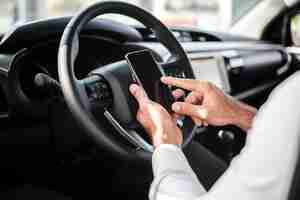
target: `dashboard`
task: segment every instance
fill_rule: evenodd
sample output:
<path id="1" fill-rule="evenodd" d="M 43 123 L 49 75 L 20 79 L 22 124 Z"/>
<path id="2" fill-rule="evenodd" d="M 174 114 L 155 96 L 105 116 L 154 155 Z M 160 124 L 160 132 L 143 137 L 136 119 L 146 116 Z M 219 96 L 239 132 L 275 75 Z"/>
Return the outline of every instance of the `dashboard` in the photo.
<path id="1" fill-rule="evenodd" d="M 60 38 L 64 28 L 70 18 L 55 19 L 26 24 L 13 30 L 5 35 L 2 39 L 0 45 L 0 79 L 2 86 L 0 93 L 0 116 L 5 117 L 9 117 L 9 112 L 16 110 L 32 115 L 41 116 L 43 112 L 34 113 L 33 110 L 38 107 L 40 112 L 45 109 L 49 95 L 35 84 L 35 76 L 40 73 L 46 74 L 58 81 L 57 66 L 57 57 Z M 191 63 L 196 79 L 205 80 L 212 82 L 229 94 L 239 94 L 249 89 L 255 88 L 258 83 L 269 83 L 274 80 L 272 76 L 265 77 L 248 80 L 236 80 L 238 75 L 232 76 L 229 72 L 228 58 L 235 57 L 255 51 L 274 51 L 279 50 L 277 46 L 263 43 L 246 38 L 229 36 L 225 34 L 200 31 L 195 29 L 173 28 L 171 30 L 178 39 L 187 53 Z M 92 70 L 111 63 L 123 60 L 126 53 L 144 49 L 148 49 L 152 51 L 159 62 L 167 61 L 169 57 L 169 53 L 164 46 L 156 41 L 155 36 L 150 30 L 144 27 L 131 27 L 107 20 L 99 20 L 90 22 L 80 35 L 80 47 L 79 54 L 75 64 L 75 70 L 76 76 L 80 79 L 87 76 Z M 185 77 L 184 73 L 178 68 L 166 68 L 165 70 L 167 75 L 179 77 Z M 242 86 L 235 85 L 235 82 L 242 83 Z M 22 37 L 29 33 L 32 37 Z M 255 47 L 253 51 L 250 48 Z"/>
<path id="2" fill-rule="evenodd" d="M 17 27 L 5 35 L 0 42 L 0 115 L 1 129 L 16 127 L 16 125 L 27 126 L 32 123 L 48 121 L 51 111 L 59 114 L 51 117 L 51 123 L 55 124 L 53 131 L 60 132 L 62 128 L 74 128 L 73 123 L 61 125 L 61 120 L 69 121 L 70 115 L 63 104 L 63 100 L 57 98 L 57 94 L 37 84 L 36 80 L 37 74 L 44 74 L 53 79 L 58 86 L 57 57 L 59 44 L 62 33 L 70 18 L 57 18 L 34 22 Z M 196 29 L 180 28 L 169 28 L 180 42 L 190 61 L 196 79 L 210 81 L 227 93 L 241 100 L 258 107 L 262 104 L 270 91 L 292 72 L 288 59 L 284 62 L 277 62 L 276 57 L 281 60 L 282 55 L 280 46 L 261 41 L 221 33 L 209 32 Z M 171 58 L 167 49 L 157 41 L 154 34 L 148 29 L 144 27 L 132 27 L 108 20 L 95 20 L 86 25 L 80 35 L 79 44 L 79 53 L 75 63 L 75 74 L 78 79 L 84 78 L 93 70 L 124 59 L 125 55 L 130 52 L 146 49 L 151 51 L 158 62 L 166 62 Z M 232 67 L 234 63 L 240 63 L 247 64 L 249 60 L 256 60 L 256 55 L 262 55 L 266 62 L 260 63 L 258 68 L 239 66 Z M 183 78 L 186 76 L 180 67 L 164 66 L 167 75 Z M 219 139 L 215 138 L 209 143 L 205 137 L 200 139 L 211 149 L 215 148 Z M 75 135 L 72 135 L 72 139 L 66 136 L 66 140 L 60 141 L 62 150 L 66 147 L 65 142 L 70 143 Z M 59 102 L 55 107 L 54 111 L 51 106 L 52 101 Z M 217 151 L 220 155 L 225 151 L 221 148 Z M 206 134 L 212 137 L 218 134 Z M 246 62 L 236 62 L 241 60 Z"/>

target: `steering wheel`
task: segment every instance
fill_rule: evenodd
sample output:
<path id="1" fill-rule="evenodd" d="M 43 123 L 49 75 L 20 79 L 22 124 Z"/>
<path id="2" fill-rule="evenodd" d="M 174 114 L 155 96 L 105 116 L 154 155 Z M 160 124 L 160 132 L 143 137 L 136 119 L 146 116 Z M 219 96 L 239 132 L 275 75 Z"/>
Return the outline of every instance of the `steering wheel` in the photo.
<path id="1" fill-rule="evenodd" d="M 179 43 L 170 31 L 156 18 L 146 11 L 140 8 L 130 4 L 121 2 L 99 2 L 87 8 L 72 18 L 65 29 L 60 44 L 58 58 L 58 69 L 59 79 L 65 100 L 71 112 L 84 130 L 88 134 L 95 140 L 96 144 L 101 146 L 123 158 L 136 159 L 149 159 L 153 150 L 152 146 L 142 137 L 146 134 L 140 131 L 133 125 L 136 124 L 135 116 L 137 111 L 137 104 L 135 100 L 129 93 L 129 86 L 133 81 L 128 65 L 126 61 L 122 61 L 102 66 L 91 72 L 86 78 L 79 80 L 76 77 L 74 71 L 74 64 L 79 51 L 79 35 L 84 25 L 97 16 L 105 14 L 121 14 L 136 19 L 154 32 L 158 41 L 162 43 L 169 51 L 171 55 L 169 60 L 160 64 L 165 68 L 177 68 L 183 71 L 186 78 L 195 78 L 193 73 L 188 57 Z M 185 118 L 181 124 L 183 135 L 183 149 L 191 141 L 195 132 L 195 125 L 190 118 Z M 123 139 L 119 139 L 120 135 Z"/>

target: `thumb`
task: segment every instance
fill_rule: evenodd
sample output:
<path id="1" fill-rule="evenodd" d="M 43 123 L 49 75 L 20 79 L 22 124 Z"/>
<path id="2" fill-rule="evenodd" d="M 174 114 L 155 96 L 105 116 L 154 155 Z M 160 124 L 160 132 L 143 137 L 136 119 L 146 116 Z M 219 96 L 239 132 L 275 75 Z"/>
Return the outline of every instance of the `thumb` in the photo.
<path id="1" fill-rule="evenodd" d="M 129 89 L 131 93 L 136 99 L 138 102 L 140 106 L 145 102 L 149 100 L 144 90 L 139 86 L 135 84 L 131 84 Z"/>
<path id="2" fill-rule="evenodd" d="M 184 102 L 177 102 L 172 105 L 172 109 L 175 113 L 183 115 L 188 115 L 186 116 L 194 117 L 198 118 L 202 120 L 206 120 L 208 116 L 208 110 L 203 106 L 195 105 Z"/>

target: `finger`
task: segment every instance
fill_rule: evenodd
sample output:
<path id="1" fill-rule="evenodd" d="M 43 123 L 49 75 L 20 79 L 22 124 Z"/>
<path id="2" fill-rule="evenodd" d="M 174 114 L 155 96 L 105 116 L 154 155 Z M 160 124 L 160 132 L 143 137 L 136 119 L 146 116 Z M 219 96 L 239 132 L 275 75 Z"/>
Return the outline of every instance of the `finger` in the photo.
<path id="1" fill-rule="evenodd" d="M 201 104 L 203 100 L 203 93 L 199 92 L 193 92 L 189 93 L 189 94 L 185 100 L 186 103 L 195 104 Z"/>
<path id="2" fill-rule="evenodd" d="M 137 121 L 139 121 L 142 125 L 143 123 L 143 119 L 141 111 L 138 111 L 136 117 Z"/>
<path id="3" fill-rule="evenodd" d="M 208 116 L 208 113 L 207 109 L 202 106 L 199 106 L 191 104 L 184 102 L 177 102 L 172 105 L 172 110 L 178 114 L 186 115 L 189 116 L 198 118 L 202 120 L 206 120 Z"/>
<path id="4" fill-rule="evenodd" d="M 149 100 L 146 94 L 143 89 L 139 86 L 135 84 L 130 85 L 130 89 L 129 87 L 131 93 L 136 99 L 140 105 L 144 102 Z"/>
<path id="5" fill-rule="evenodd" d="M 161 80 L 163 83 L 169 85 L 178 87 L 189 90 L 196 90 L 196 85 L 197 85 L 195 80 L 187 79 L 183 79 L 171 77 L 162 77 Z"/>
<path id="6" fill-rule="evenodd" d="M 163 83 L 169 85 L 178 87 L 184 89 L 192 91 L 199 90 L 201 90 L 200 91 L 204 89 L 204 85 L 208 82 L 202 81 L 201 81 L 190 79 L 183 79 L 171 77 L 162 77 L 161 80 Z"/>
<path id="7" fill-rule="evenodd" d="M 193 117 L 192 119 L 196 125 L 201 126 L 205 123 L 201 120 L 201 119 Z"/>
<path id="8" fill-rule="evenodd" d="M 177 100 L 185 96 L 185 92 L 181 89 L 177 89 L 173 91 L 172 94 L 175 99 L 176 100 Z"/>
<path id="9" fill-rule="evenodd" d="M 136 117 L 138 122 L 142 125 L 146 132 L 146 134 L 147 132 L 149 136 L 152 137 L 149 125 L 147 122 L 147 121 L 144 116 L 146 115 L 144 114 L 140 111 L 138 112 Z"/>
<path id="10" fill-rule="evenodd" d="M 181 117 L 182 116 L 176 113 L 172 113 L 172 117 L 175 121 Z"/>
<path id="11" fill-rule="evenodd" d="M 175 113 L 174 113 L 171 115 L 174 122 L 175 123 L 177 123 L 177 119 L 179 118 L 179 115 Z"/>
<path id="12" fill-rule="evenodd" d="M 144 115 L 142 112 L 142 111 L 139 110 L 136 116 L 137 121 L 141 123 L 139 124 L 142 124 L 144 127 L 146 125 Z"/>

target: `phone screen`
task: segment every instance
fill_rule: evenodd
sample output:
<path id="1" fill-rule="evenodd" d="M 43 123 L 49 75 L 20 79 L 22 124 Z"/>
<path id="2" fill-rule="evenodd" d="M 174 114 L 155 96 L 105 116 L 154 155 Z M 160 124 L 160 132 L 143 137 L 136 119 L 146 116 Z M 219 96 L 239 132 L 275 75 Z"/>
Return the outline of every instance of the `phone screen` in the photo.
<path id="1" fill-rule="evenodd" d="M 146 50 L 141 51 L 133 52 L 126 55 L 126 60 L 128 61 L 134 80 L 141 86 L 142 86 L 145 91 L 150 99 L 159 103 L 163 105 L 167 110 L 171 110 L 171 105 L 174 101 L 169 87 L 161 83 L 160 78 L 165 75 L 161 67 L 154 59 L 150 51 Z"/>

